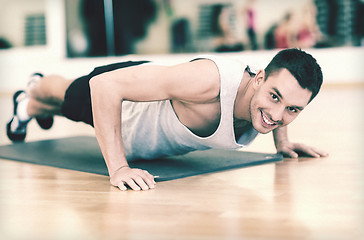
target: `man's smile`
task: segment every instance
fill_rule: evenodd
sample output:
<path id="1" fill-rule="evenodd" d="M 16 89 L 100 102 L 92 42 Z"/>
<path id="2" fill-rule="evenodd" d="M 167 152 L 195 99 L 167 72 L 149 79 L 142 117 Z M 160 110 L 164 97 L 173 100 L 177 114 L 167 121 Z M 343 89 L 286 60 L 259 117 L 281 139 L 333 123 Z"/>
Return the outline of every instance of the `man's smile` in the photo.
<path id="1" fill-rule="evenodd" d="M 261 109 L 261 117 L 263 125 L 263 126 L 267 127 L 271 127 L 276 125 L 278 123 L 273 122 L 275 121 L 270 120 L 270 119 Z"/>

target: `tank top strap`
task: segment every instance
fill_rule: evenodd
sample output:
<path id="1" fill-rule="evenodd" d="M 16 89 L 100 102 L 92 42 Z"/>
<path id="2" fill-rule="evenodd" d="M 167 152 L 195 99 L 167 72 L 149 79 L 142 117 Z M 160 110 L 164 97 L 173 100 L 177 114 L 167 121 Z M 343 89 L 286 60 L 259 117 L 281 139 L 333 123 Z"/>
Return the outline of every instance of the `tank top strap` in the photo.
<path id="1" fill-rule="evenodd" d="M 224 147 L 235 148 L 241 147 L 235 140 L 233 121 L 234 106 L 237 93 L 239 87 L 245 70 L 247 65 L 240 61 L 218 56 L 203 55 L 198 57 L 200 59 L 208 59 L 214 62 L 218 69 L 220 76 L 220 94 L 221 114 L 220 123 L 218 128 L 211 138 L 211 141 L 219 144 L 217 145 L 224 145 Z"/>

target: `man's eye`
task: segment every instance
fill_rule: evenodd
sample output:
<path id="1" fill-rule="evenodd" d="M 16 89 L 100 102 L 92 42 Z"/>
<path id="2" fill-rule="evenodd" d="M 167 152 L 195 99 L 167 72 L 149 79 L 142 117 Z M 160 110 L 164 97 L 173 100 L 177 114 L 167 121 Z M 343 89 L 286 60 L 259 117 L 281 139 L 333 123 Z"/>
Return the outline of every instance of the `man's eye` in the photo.
<path id="1" fill-rule="evenodd" d="M 290 107 L 287 108 L 289 112 L 296 113 L 298 112 L 296 108 Z"/>
<path id="2" fill-rule="evenodd" d="M 278 102 L 279 100 L 278 96 L 272 93 L 271 92 L 271 97 L 274 102 Z"/>

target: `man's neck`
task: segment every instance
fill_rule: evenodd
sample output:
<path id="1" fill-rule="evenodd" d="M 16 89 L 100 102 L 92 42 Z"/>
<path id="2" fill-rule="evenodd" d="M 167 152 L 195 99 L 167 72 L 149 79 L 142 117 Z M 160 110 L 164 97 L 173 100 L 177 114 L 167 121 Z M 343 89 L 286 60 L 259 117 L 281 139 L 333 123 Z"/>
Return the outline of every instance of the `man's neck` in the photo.
<path id="1" fill-rule="evenodd" d="M 254 92 L 252 87 L 252 83 L 255 77 L 251 77 L 249 73 L 245 71 L 239 87 L 238 90 L 234 105 L 234 118 L 238 120 L 252 121 L 251 120 L 251 118 L 249 108 L 250 102 Z"/>

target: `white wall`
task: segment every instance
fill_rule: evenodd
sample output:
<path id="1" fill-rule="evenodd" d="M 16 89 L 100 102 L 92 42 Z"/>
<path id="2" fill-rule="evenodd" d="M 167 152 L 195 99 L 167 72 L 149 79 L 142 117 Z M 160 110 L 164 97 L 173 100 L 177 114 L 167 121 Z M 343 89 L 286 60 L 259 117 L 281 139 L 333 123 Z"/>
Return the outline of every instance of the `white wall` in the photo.
<path id="1" fill-rule="evenodd" d="M 24 45 L 25 35 L 24 37 L 25 17 L 28 14 L 34 14 L 45 13 L 46 7 L 45 0 L 0 0 L 0 37 L 5 37 L 12 45 L 16 47 L 20 47 Z"/>
<path id="2" fill-rule="evenodd" d="M 39 51 L 35 48 L 30 50 L 16 49 L 4 51 L 0 51 L 0 82 L 0 93 L 7 93 L 12 92 L 25 86 L 30 75 L 35 72 L 41 72 L 45 74 L 60 74 L 68 78 L 74 78 L 84 74 L 88 74 L 96 66 L 113 63 L 118 61 L 135 60 L 149 60 L 158 61 L 164 64 L 173 64 L 187 61 L 194 57 L 197 53 L 189 54 L 133 55 L 118 57 L 92 58 L 69 59 L 56 57 L 52 57 Z M 341 47 L 343 48 L 320 49 L 312 49 L 308 50 L 317 60 L 321 66 L 324 76 L 324 84 L 341 83 L 364 83 L 364 68 L 362 68 L 362 60 L 364 56 L 364 47 Z M 241 59 L 260 68 L 264 68 L 271 58 L 276 54 L 278 50 L 269 51 L 261 50 L 256 52 L 249 51 L 234 53 L 224 53 L 225 56 Z"/>

